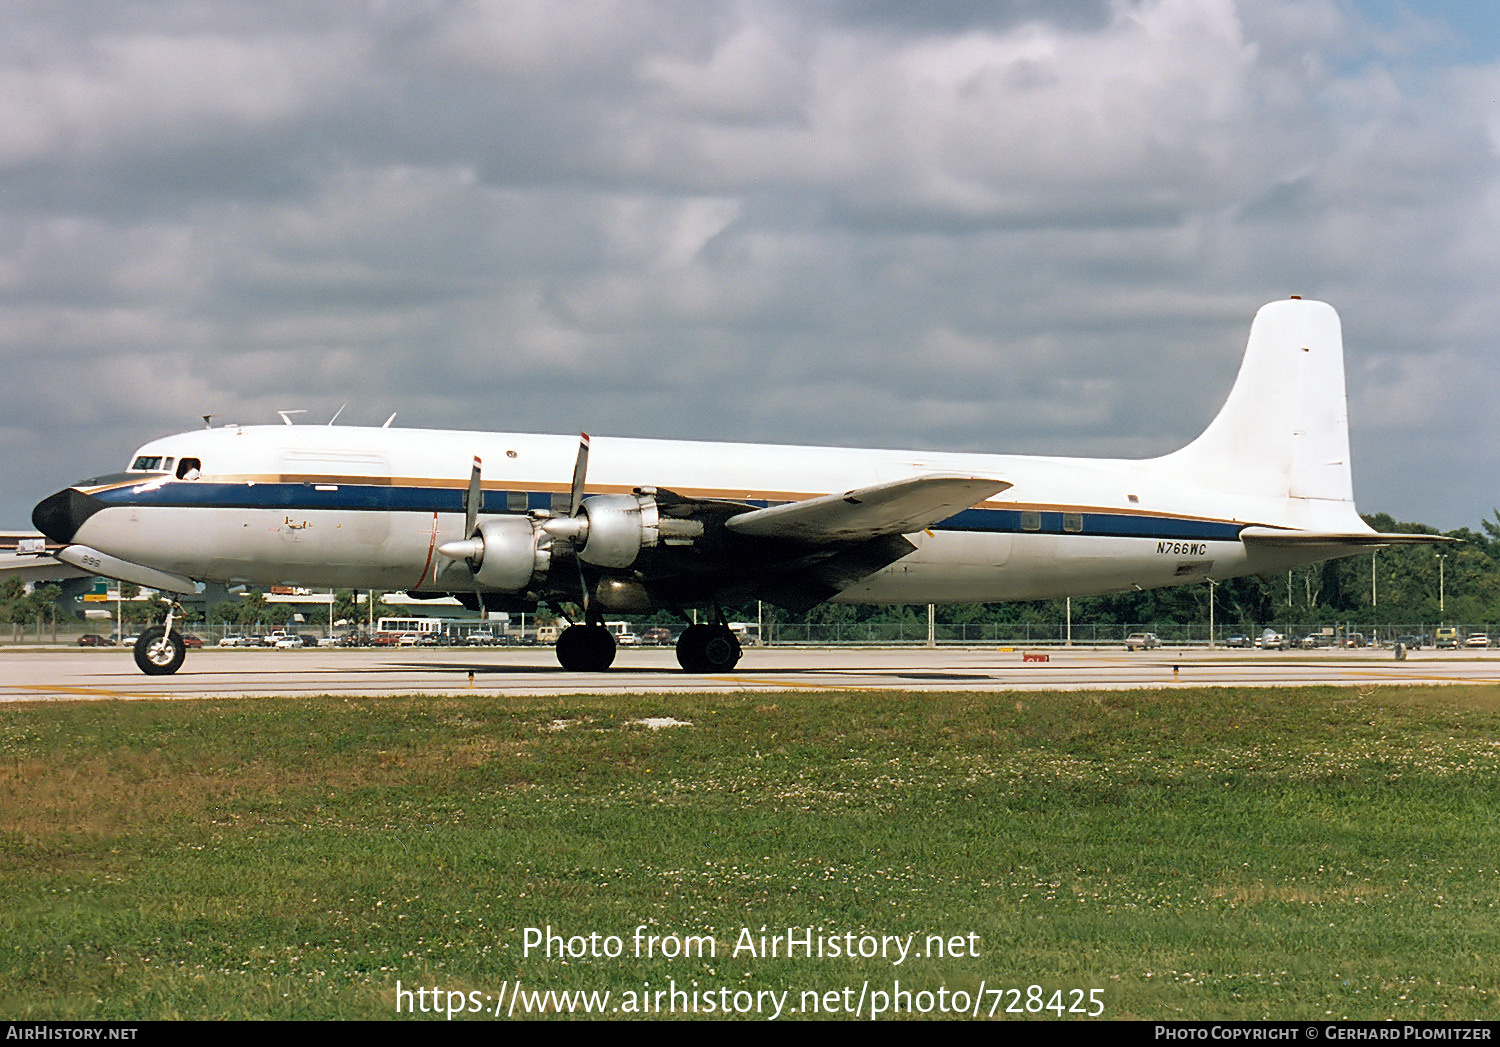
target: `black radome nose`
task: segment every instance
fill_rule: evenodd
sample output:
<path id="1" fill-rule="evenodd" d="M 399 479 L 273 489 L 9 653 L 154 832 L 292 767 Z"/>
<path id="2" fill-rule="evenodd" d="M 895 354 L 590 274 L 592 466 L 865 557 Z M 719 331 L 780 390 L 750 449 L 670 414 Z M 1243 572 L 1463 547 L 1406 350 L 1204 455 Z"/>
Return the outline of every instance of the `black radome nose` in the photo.
<path id="1" fill-rule="evenodd" d="M 64 545 L 71 544 L 78 530 L 89 517 L 105 507 L 104 502 L 75 488 L 68 488 L 44 499 L 33 510 L 32 521 L 36 529 L 52 541 Z"/>

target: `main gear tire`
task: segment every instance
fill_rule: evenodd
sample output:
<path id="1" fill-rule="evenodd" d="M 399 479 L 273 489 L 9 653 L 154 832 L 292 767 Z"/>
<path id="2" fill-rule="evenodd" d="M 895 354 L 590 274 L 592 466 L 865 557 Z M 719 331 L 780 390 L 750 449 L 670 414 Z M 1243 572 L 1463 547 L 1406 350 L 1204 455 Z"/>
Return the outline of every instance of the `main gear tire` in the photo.
<path id="1" fill-rule="evenodd" d="M 686 628 L 677 642 L 676 652 L 679 663 L 686 672 L 698 674 L 711 674 L 732 672 L 740 659 L 742 651 L 739 641 L 728 627 L 698 624 Z"/>
<path id="2" fill-rule="evenodd" d="M 610 669 L 616 653 L 616 646 L 613 634 L 605 626 L 573 625 L 564 630 L 558 637 L 556 651 L 560 665 L 567 671 L 591 672 L 602 672 Z"/>

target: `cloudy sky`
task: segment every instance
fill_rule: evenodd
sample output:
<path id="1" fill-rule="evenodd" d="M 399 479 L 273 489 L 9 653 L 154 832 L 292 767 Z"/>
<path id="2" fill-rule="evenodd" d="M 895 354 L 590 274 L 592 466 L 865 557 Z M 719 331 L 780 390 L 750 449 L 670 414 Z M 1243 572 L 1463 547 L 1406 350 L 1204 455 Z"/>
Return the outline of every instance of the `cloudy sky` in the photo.
<path id="1" fill-rule="evenodd" d="M 1122 456 L 1163 454 L 1196 435 L 1228 393 L 1256 307 L 1293 293 L 1333 302 L 1344 319 L 1359 507 L 1446 527 L 1474 526 L 1495 507 L 1500 438 L 1494 341 L 1500 328 L 1500 16 L 1479 3 L 1378 0 L 739 0 L 347 0 L 13 0 L 0 6 L 0 510 L 0 526 L 28 526 L 33 502 L 77 478 L 118 468 L 145 439 L 216 421 L 274 422 L 278 408 L 347 423 L 443 427 Z"/>

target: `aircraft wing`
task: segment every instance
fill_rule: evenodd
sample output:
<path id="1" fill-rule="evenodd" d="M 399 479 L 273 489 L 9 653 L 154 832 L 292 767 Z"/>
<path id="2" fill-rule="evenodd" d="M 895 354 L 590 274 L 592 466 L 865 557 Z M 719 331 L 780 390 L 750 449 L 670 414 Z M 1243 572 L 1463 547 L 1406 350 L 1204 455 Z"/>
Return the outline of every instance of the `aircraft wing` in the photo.
<path id="1" fill-rule="evenodd" d="M 729 530 L 748 537 L 795 540 L 817 544 L 856 542 L 884 536 L 910 533 L 927 528 L 1012 486 L 1010 482 L 962 475 L 932 474 L 755 510 L 733 516 L 724 523 Z"/>
<path id="2" fill-rule="evenodd" d="M 1250 526 L 1241 530 L 1239 537 L 1247 543 L 1272 547 L 1297 547 L 1316 546 L 1378 548 L 1397 545 L 1451 543 L 1460 540 L 1440 535 L 1403 532 L 1327 532 L 1296 530 L 1257 526 Z"/>

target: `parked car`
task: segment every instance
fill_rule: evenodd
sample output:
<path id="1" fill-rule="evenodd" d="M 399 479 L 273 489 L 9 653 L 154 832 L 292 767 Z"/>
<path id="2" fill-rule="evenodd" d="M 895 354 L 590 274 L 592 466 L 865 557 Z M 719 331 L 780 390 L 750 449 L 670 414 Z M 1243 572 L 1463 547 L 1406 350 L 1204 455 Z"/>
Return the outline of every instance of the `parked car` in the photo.
<path id="1" fill-rule="evenodd" d="M 110 642 L 104 637 L 98 634 L 85 634 L 78 637 L 77 644 L 81 647 L 102 647 L 111 646 Z"/>
<path id="2" fill-rule="evenodd" d="M 1161 646 L 1160 641 L 1154 633 L 1135 633 L 1129 635 L 1125 641 L 1126 651 L 1145 650 L 1150 650 Z"/>
<path id="3" fill-rule="evenodd" d="M 1491 645 L 1490 640 L 1487 634 L 1479 633 L 1469 634 L 1463 645 L 1467 648 L 1487 648 Z"/>
<path id="4" fill-rule="evenodd" d="M 186 634 L 181 637 L 185 647 L 189 649 L 201 649 L 204 645 L 203 639 L 194 634 Z"/>
<path id="5" fill-rule="evenodd" d="M 1247 635 L 1238 635 L 1229 636 L 1225 641 L 1225 646 L 1232 648 L 1249 648 L 1251 645 L 1251 640 Z"/>

